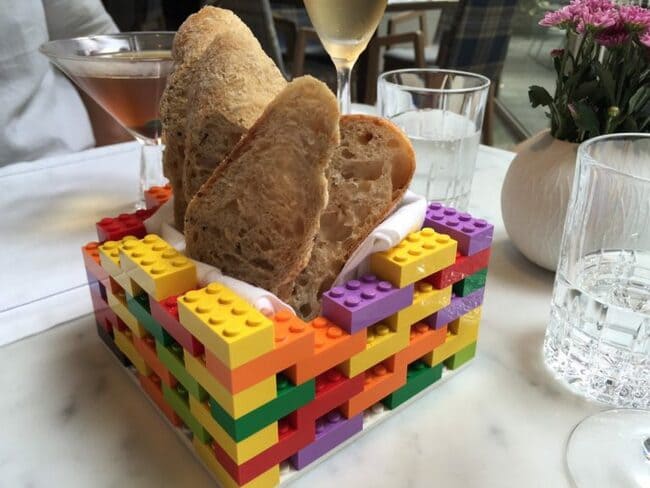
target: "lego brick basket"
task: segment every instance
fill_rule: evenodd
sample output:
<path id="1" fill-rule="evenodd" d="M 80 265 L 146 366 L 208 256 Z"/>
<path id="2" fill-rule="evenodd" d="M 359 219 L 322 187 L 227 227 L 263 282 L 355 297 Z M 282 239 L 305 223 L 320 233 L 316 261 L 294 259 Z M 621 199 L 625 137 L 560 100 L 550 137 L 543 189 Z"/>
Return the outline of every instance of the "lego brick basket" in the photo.
<path id="1" fill-rule="evenodd" d="M 434 203 L 427 205 L 424 224 L 388 250 L 372 253 L 351 272 L 356 279 L 348 279 L 323 294 L 321 316 L 306 324 L 289 309 L 253 304 L 232 289 L 224 278 L 201 287 L 196 264 L 160 237 L 147 232 L 145 222 L 170 195 L 170 190 L 156 187 L 147 193 L 148 209 L 97 223 L 98 240 L 82 248 L 100 338 L 138 382 L 150 399 L 223 487 L 250 486 L 275 486 L 349 442 L 366 429 L 474 357 L 479 326 L 493 227 L 484 221 Z"/>

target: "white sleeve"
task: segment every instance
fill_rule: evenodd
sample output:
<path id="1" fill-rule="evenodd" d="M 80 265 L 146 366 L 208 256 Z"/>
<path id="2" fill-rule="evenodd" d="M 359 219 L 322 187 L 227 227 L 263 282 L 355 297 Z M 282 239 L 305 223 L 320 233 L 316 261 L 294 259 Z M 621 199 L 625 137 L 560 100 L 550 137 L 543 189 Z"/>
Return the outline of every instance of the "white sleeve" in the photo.
<path id="1" fill-rule="evenodd" d="M 102 34 L 117 33 L 118 29 L 113 20 L 104 8 L 100 0 L 43 0 L 43 6 L 45 13 L 50 40 L 78 37 L 96 34 Z"/>

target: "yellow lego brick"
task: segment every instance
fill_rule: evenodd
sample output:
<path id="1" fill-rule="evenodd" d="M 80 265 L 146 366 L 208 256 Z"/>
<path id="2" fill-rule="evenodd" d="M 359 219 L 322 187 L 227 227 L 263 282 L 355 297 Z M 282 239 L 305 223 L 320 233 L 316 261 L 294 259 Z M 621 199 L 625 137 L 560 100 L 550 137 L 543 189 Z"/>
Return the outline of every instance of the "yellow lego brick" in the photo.
<path id="1" fill-rule="evenodd" d="M 202 289 L 190 291 L 178 299 L 179 318 L 182 325 L 188 330 L 211 352 L 223 363 L 232 369 L 242 365 L 274 349 L 274 326 L 272 321 L 263 315 L 247 302 L 222 284 L 213 283 Z"/>
<path id="2" fill-rule="evenodd" d="M 120 264 L 119 247 L 129 242 L 138 241 L 134 236 L 127 236 L 118 242 L 114 241 L 107 241 L 99 246 L 100 264 L 118 284 L 132 296 L 136 296 L 142 293 L 142 289 L 125 273 Z"/>
<path id="3" fill-rule="evenodd" d="M 135 347 L 128 331 L 121 332 L 117 328 L 113 328 L 115 345 L 124 353 L 134 366 L 139 373 L 145 376 L 149 376 L 152 372 L 152 371 Z"/>
<path id="4" fill-rule="evenodd" d="M 423 361 L 430 366 L 434 366 L 449 358 L 466 347 L 477 341 L 478 336 L 481 312 L 481 307 L 479 307 L 449 324 L 447 335 L 445 342 L 423 357 Z"/>
<path id="5" fill-rule="evenodd" d="M 212 416 L 208 405 L 201 402 L 190 394 L 189 399 L 190 411 L 198 421 L 229 456 L 232 459 L 239 465 L 251 459 L 272 446 L 278 442 L 278 423 L 274 422 L 254 434 L 237 443 L 219 424 Z"/>
<path id="6" fill-rule="evenodd" d="M 276 376 L 273 374 L 260 382 L 235 394 L 229 392 L 227 388 L 218 381 L 207 369 L 202 359 L 185 352 L 184 355 L 185 367 L 187 371 L 210 395 L 215 401 L 235 419 L 239 418 L 261 406 L 276 398 L 277 394 Z"/>
<path id="7" fill-rule="evenodd" d="M 482 308 L 483 307 L 479 306 L 449 324 L 448 329 L 453 333 L 459 335 L 463 335 L 467 329 L 478 328 L 481 319 L 482 313 Z"/>
<path id="8" fill-rule="evenodd" d="M 392 249 L 371 255 L 370 266 L 373 273 L 382 279 L 390 282 L 400 288 L 407 286 L 453 264 L 456 258 L 457 242 L 447 235 L 439 234 L 430 228 L 425 228 L 420 231 L 409 234 L 405 239 Z"/>
<path id="9" fill-rule="evenodd" d="M 132 280 L 157 301 L 162 300 L 170 296 L 181 294 L 196 287 L 197 283 L 196 268 L 194 263 L 180 253 L 158 236 L 151 234 L 140 240 L 130 240 L 123 242 L 119 245 L 119 263 L 121 268 Z"/>
<path id="10" fill-rule="evenodd" d="M 368 328 L 367 334 L 367 341 L 365 350 L 353 356 L 348 360 L 344 361 L 339 368 L 345 375 L 351 378 L 365 371 L 408 346 L 410 335 L 410 325 L 394 328 L 389 327 L 385 324 L 381 323 Z"/>
<path id="11" fill-rule="evenodd" d="M 148 334 L 147 330 L 142 326 L 135 316 L 131 313 L 126 304 L 126 299 L 123 292 L 112 293 L 107 287 L 106 291 L 108 304 L 112 310 L 126 325 L 137 337 L 142 338 Z"/>
<path id="12" fill-rule="evenodd" d="M 279 485 L 280 477 L 279 465 L 276 465 L 249 482 L 243 485 L 239 485 L 230 476 L 217 460 L 212 451 L 210 446 L 202 443 L 196 436 L 192 441 L 195 450 L 200 458 L 219 481 L 223 488 L 271 488 Z"/>
<path id="13" fill-rule="evenodd" d="M 393 328 L 408 326 L 413 325 L 450 304 L 451 300 L 452 286 L 442 289 L 436 289 L 430 284 L 426 282 L 418 282 L 415 286 L 414 299 L 412 305 L 403 309 L 384 320 L 386 324 Z"/>

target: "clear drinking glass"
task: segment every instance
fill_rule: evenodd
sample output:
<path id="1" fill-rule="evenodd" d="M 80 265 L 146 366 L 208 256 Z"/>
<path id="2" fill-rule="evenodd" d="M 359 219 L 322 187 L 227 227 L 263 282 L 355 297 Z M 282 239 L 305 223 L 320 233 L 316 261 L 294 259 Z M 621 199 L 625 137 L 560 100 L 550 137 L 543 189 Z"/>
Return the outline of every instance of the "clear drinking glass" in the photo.
<path id="1" fill-rule="evenodd" d="M 175 32 L 128 32 L 111 35 L 102 35 L 52 41 L 42 45 L 39 50 L 44 54 L 80 88 L 90 96 L 142 144 L 140 168 L 140 194 L 136 207 L 144 207 L 144 191 L 152 186 L 158 186 L 166 183 L 162 171 L 162 129 L 159 117 L 159 104 L 169 75 L 173 67 L 171 52 Z"/>
<path id="2" fill-rule="evenodd" d="M 359 56 L 366 48 L 384 13 L 388 0 L 303 0 L 311 21 L 325 49 L 330 56 L 336 68 L 338 85 L 337 94 L 340 109 L 342 114 L 349 114 L 351 110 L 351 100 L 350 83 L 352 70 Z"/>
<path id="3" fill-rule="evenodd" d="M 380 114 L 402 128 L 410 139 L 416 152 L 416 170 L 410 189 L 432 201 L 437 201 L 460 210 L 467 210 L 490 84 L 489 78 L 476 74 L 457 71 L 433 69 L 407 69 L 383 73 L 378 79 L 378 105 Z"/>
<path id="4" fill-rule="evenodd" d="M 551 314 L 544 345 L 545 363 L 573 390 L 592 399 L 614 406 L 650 408 L 650 134 L 619 134 L 592 139 L 581 145 L 578 152 L 575 181 L 566 219 L 551 308 Z"/>

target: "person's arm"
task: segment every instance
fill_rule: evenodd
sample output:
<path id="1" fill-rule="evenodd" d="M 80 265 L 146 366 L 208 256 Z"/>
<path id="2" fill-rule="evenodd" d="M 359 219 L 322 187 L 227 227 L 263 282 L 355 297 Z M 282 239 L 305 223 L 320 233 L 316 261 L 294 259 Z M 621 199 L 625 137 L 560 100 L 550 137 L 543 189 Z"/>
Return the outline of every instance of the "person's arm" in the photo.
<path id="1" fill-rule="evenodd" d="M 109 14 L 105 10 L 100 0 L 44 0 L 43 2 L 50 40 L 100 34 L 115 33 L 119 31 Z M 132 140 L 132 136 L 90 97 L 81 90 L 77 90 L 84 104 L 90 120 L 95 140 L 95 145 L 99 146 Z"/>
<path id="2" fill-rule="evenodd" d="M 98 34 L 108 34 L 120 32 L 113 20 L 104 8 L 100 0 L 43 0 L 43 6 L 46 17 L 50 40 L 54 40 Z"/>

